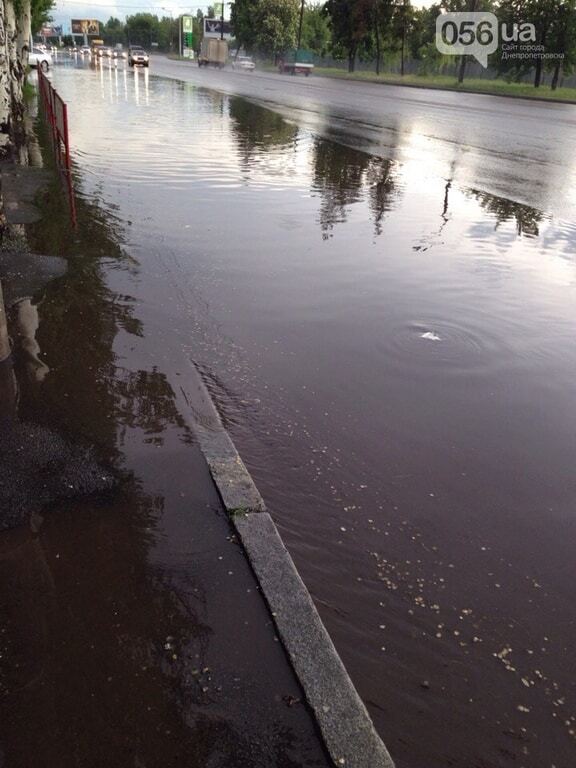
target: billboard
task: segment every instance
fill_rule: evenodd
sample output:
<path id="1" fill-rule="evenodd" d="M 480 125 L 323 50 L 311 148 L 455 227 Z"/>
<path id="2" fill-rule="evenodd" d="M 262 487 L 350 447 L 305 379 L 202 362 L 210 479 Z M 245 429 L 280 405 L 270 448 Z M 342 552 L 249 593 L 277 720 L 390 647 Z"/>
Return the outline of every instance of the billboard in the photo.
<path id="1" fill-rule="evenodd" d="M 204 38 L 221 38 L 222 21 L 216 18 L 210 18 L 204 17 Z M 223 21 L 224 31 L 223 39 L 230 40 L 233 36 L 233 29 L 230 21 Z"/>
<path id="2" fill-rule="evenodd" d="M 40 35 L 43 37 L 57 37 L 62 35 L 62 26 L 45 25 L 41 28 Z"/>
<path id="3" fill-rule="evenodd" d="M 98 36 L 100 33 L 99 21 L 86 19 L 71 19 L 71 31 L 73 35 L 89 35 Z"/>

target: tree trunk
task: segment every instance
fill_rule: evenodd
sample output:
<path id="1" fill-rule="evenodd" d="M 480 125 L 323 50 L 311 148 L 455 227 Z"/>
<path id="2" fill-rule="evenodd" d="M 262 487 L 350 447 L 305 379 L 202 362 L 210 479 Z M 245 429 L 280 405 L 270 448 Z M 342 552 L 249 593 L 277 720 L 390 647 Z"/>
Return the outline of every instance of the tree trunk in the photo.
<path id="1" fill-rule="evenodd" d="M 25 72 L 21 60 L 21 56 L 18 47 L 18 28 L 13 0 L 4 0 L 8 56 L 9 58 L 9 72 L 11 103 L 11 135 L 15 148 L 19 151 L 25 143 L 24 120 L 24 107 L 23 88 Z"/>
<path id="2" fill-rule="evenodd" d="M 536 59 L 534 85 L 537 89 L 542 83 L 543 63 L 542 58 Z M 550 22 L 546 19 L 543 23 L 543 30 L 541 33 L 539 40 L 539 44 L 543 46 L 545 45 L 547 34 L 547 29 Z"/>
<path id="3" fill-rule="evenodd" d="M 355 48 L 349 50 L 348 61 L 348 72 L 352 74 L 355 70 L 356 56 L 356 47 L 353 47 Z"/>
<path id="4" fill-rule="evenodd" d="M 558 86 L 560 80 L 562 69 L 562 60 L 557 60 L 555 64 L 554 69 L 551 85 L 552 90 L 556 90 Z"/>
<path id="5" fill-rule="evenodd" d="M 22 41 L 29 35 L 30 25 L 30 0 L 23 0 L 25 7 L 18 9 L 20 15 L 17 19 L 13 0 L 0 0 L 0 157 L 13 157 L 23 163 L 27 163 L 27 156 L 25 136 L 23 87 L 25 71 L 22 61 Z M 27 50 L 25 54 L 27 61 Z"/>
<path id="6" fill-rule="evenodd" d="M 458 74 L 458 83 L 463 83 L 465 77 L 465 73 L 467 61 L 467 56 L 463 54 L 460 59 Z"/>
<path id="7" fill-rule="evenodd" d="M 379 75 L 380 73 L 381 57 L 381 42 L 380 37 L 379 16 L 378 11 L 376 5 L 374 13 L 375 38 L 376 46 L 376 74 Z"/>
<path id="8" fill-rule="evenodd" d="M 20 58 L 20 63 L 25 73 L 28 65 L 28 58 L 31 35 L 31 0 L 20 0 L 20 4 L 21 10 L 19 18 L 17 20 L 18 37 L 17 46 L 18 54 Z"/>
<path id="9" fill-rule="evenodd" d="M 541 85 L 542 77 L 542 59 L 536 59 L 535 72 L 534 87 L 537 88 Z"/>
<path id="10" fill-rule="evenodd" d="M 4 0 L 0 0 L 0 157 L 5 156 L 10 151 L 11 110 L 10 64 L 8 50 L 7 32 L 5 20 L 5 7 Z"/>

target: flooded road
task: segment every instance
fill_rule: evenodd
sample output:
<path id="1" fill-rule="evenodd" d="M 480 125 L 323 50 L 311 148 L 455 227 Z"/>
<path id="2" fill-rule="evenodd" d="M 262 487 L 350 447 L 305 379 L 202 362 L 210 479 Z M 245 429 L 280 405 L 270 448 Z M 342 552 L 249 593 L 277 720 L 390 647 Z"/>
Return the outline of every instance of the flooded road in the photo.
<path id="1" fill-rule="evenodd" d="M 399 768 L 476 767 L 570 768 L 576 760 L 576 671 L 574 579 L 576 423 L 575 225 L 572 220 L 512 199 L 491 194 L 467 172 L 468 185 L 458 182 L 457 159 L 432 158 L 429 166 L 405 148 L 419 133 L 398 131 L 386 158 L 356 148 L 354 130 L 331 141 L 305 120 L 289 120 L 239 97 L 156 76 L 152 72 L 65 66 L 54 69 L 54 83 L 69 105 L 72 142 L 82 195 L 98 204 L 113 221 L 132 269 L 103 264 L 118 296 L 125 295 L 139 338 L 137 351 L 174 392 L 191 360 L 200 370 L 286 542 L 355 683 Z M 165 487 L 164 457 L 141 467 Z M 158 414 L 160 421 L 178 420 L 170 411 Z M 131 337 L 122 355 L 134 355 Z M 166 457 L 162 441 L 154 455 Z"/>

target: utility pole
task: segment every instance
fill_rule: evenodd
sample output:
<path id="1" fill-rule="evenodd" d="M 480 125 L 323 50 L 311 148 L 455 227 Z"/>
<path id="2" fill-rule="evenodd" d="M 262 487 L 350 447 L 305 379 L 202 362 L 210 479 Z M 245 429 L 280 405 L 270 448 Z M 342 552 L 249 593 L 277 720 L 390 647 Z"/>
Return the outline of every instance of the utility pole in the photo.
<path id="1" fill-rule="evenodd" d="M 221 7 L 221 34 L 220 39 L 224 41 L 224 9 L 225 3 L 224 5 L 224 0 L 222 0 Z"/>
<path id="2" fill-rule="evenodd" d="M 404 64 L 405 60 L 405 49 L 406 27 L 406 0 L 402 0 L 402 37 L 401 60 L 401 75 L 403 78 L 405 68 Z"/>
<path id="3" fill-rule="evenodd" d="M 305 0 L 301 0 L 300 16 L 299 21 L 298 37 L 297 46 L 297 52 L 300 50 L 301 46 L 302 28 L 303 24 L 303 20 Z"/>

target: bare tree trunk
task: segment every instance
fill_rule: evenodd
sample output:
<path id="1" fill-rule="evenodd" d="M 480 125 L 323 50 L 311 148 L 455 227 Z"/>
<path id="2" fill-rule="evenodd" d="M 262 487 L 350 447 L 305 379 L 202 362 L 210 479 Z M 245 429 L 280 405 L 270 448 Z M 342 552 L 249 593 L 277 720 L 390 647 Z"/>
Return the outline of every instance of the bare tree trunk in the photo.
<path id="1" fill-rule="evenodd" d="M 535 72 L 534 87 L 538 88 L 541 84 L 542 78 L 542 60 L 537 58 L 535 68 Z"/>
<path id="2" fill-rule="evenodd" d="M 464 80 L 467 61 L 467 55 L 461 55 L 460 60 L 458 74 L 458 83 L 462 84 Z"/>
<path id="3" fill-rule="evenodd" d="M 20 14 L 17 20 L 18 37 L 17 44 L 17 49 L 21 64 L 25 73 L 28 65 L 28 59 L 31 34 L 31 0 L 20 0 Z"/>
<path id="4" fill-rule="evenodd" d="M 24 102 L 23 91 L 25 72 L 21 59 L 21 52 L 19 48 L 19 32 L 13 0 L 4 0 L 4 10 L 6 45 L 9 85 L 10 135 L 13 145 L 17 152 L 20 162 L 26 162 L 27 154 L 25 150 Z"/>
<path id="5" fill-rule="evenodd" d="M 378 0 L 376 0 L 376 4 L 374 10 L 374 23 L 375 31 L 376 53 L 376 74 L 379 75 L 380 73 L 381 57 L 381 51 L 380 28 L 379 23 L 378 4 Z"/>
<path id="6" fill-rule="evenodd" d="M 356 48 L 349 50 L 348 59 L 348 72 L 352 74 L 355 70 L 356 50 Z"/>
<path id="7" fill-rule="evenodd" d="M 0 157 L 7 155 L 10 149 L 11 109 L 10 63 L 8 49 L 7 32 L 5 20 L 5 5 L 4 0 L 0 0 Z"/>
<path id="8" fill-rule="evenodd" d="M 552 90 L 556 90 L 558 86 L 561 77 L 562 69 L 562 60 L 557 60 L 554 67 L 553 78 L 552 77 L 551 88 Z"/>

